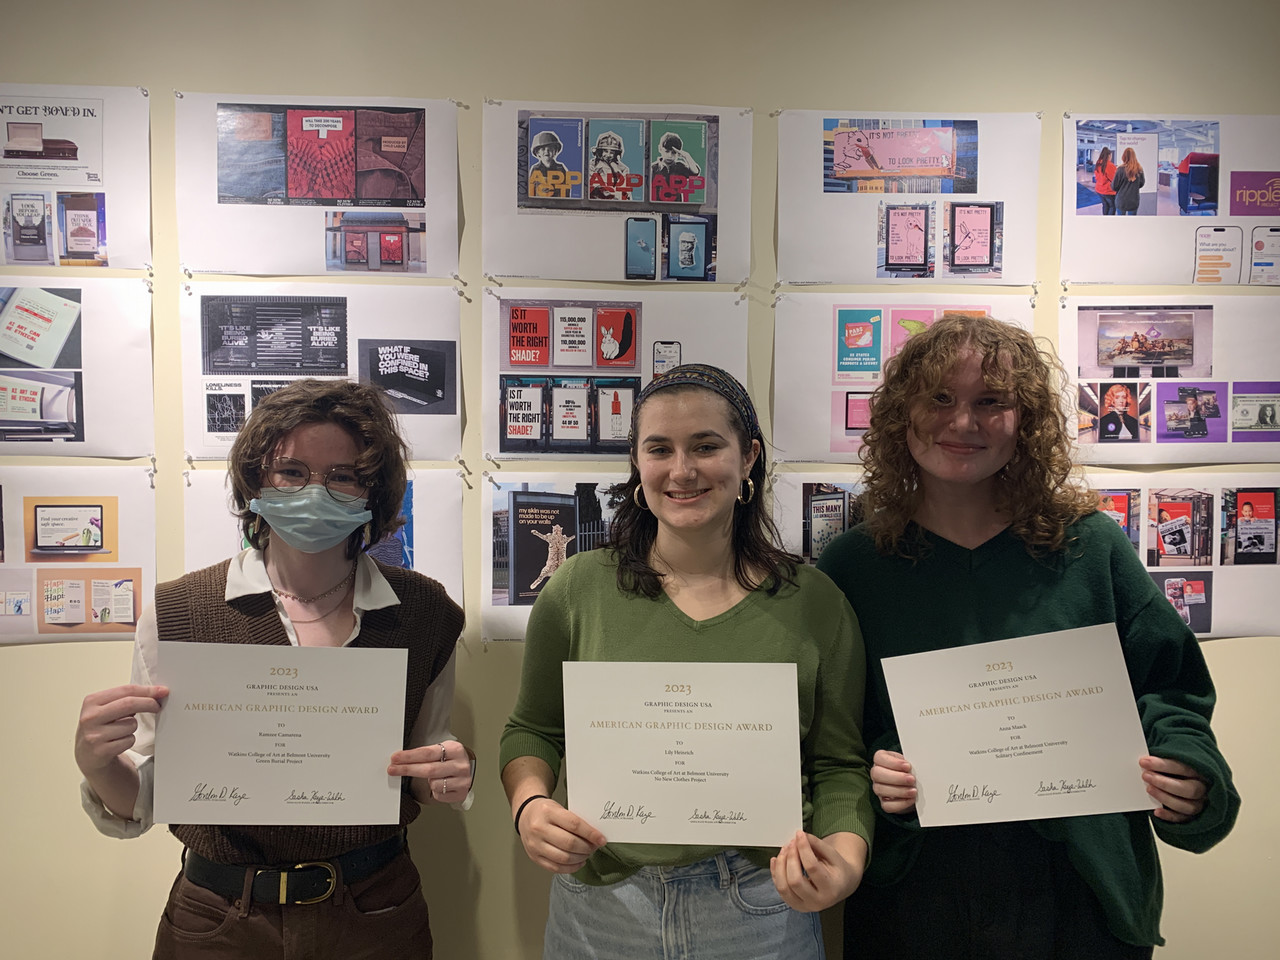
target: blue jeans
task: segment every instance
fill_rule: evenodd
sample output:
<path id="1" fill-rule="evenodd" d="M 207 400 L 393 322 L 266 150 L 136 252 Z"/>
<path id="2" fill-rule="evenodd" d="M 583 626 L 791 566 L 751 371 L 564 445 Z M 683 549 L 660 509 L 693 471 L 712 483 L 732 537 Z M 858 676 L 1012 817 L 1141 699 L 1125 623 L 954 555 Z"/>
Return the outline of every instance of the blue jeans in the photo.
<path id="1" fill-rule="evenodd" d="M 220 104 L 218 114 L 217 164 L 219 202 L 263 202 L 271 200 L 283 201 L 286 197 L 286 117 L 283 107 L 264 107 L 258 110 L 246 110 Z M 269 115 L 269 129 L 263 122 Z"/>
<path id="2" fill-rule="evenodd" d="M 1102 215 L 1107 216 L 1116 214 L 1116 198 L 1114 194 L 1109 195 L 1103 194 L 1099 194 L 1102 204 Z"/>
<path id="3" fill-rule="evenodd" d="M 795 912 L 780 899 L 767 868 L 760 868 L 732 849 L 688 866 L 643 868 L 620 883 L 593 887 L 566 875 L 556 875 L 552 885 L 543 956 L 544 960 L 810 960 L 825 960 L 819 914 Z"/>
<path id="4" fill-rule="evenodd" d="M 1137 207 L 1133 209 L 1123 209 L 1118 211 L 1118 214 L 1122 216 L 1136 216 L 1138 213 Z"/>

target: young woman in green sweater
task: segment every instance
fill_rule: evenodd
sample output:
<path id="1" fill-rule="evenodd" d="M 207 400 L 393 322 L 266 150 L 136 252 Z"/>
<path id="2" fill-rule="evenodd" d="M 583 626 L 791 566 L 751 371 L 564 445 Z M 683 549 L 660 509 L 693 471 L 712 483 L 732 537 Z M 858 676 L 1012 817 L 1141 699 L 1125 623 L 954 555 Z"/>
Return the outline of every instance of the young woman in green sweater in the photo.
<path id="1" fill-rule="evenodd" d="M 554 874 L 544 948 L 547 960 L 588 960 L 671 955 L 667 949 L 701 960 L 819 960 L 824 955 L 817 912 L 842 900 L 858 885 L 866 860 L 872 811 L 861 735 L 863 654 L 850 606 L 831 582 L 780 549 L 762 499 L 766 474 L 762 438 L 751 398 L 736 379 L 715 367 L 691 363 L 656 378 L 639 395 L 633 412 L 630 478 L 616 490 L 623 502 L 613 522 L 609 547 L 573 555 L 549 578 L 529 615 L 521 691 L 502 737 L 500 763 L 515 826 L 529 858 Z M 565 750 L 562 662 L 599 661 L 795 663 L 798 688 L 776 691 L 779 698 L 797 697 L 802 777 L 797 785 L 805 828 L 779 849 L 613 842 L 576 812 L 552 799 Z"/>
<path id="2" fill-rule="evenodd" d="M 1181 849 L 1203 851 L 1227 835 L 1240 802 L 1209 725 L 1215 692 L 1195 637 L 1153 583 L 1117 523 L 1097 510 L 1097 497 L 1074 481 L 1061 365 L 1023 329 L 988 318 L 947 315 L 916 336 L 886 365 L 885 380 L 874 397 L 864 450 L 866 521 L 825 548 L 819 564 L 850 598 L 864 635 L 870 675 L 864 729 L 873 758 L 872 781 L 880 805 L 875 855 L 862 888 L 846 903 L 846 958 L 876 958 L 1150 958 L 1159 938 L 1161 886 L 1153 834 Z M 1149 752 L 1133 768 L 1158 806 L 1153 811 L 922 829 L 914 809 L 919 786 L 909 759 L 902 754 L 880 660 L 888 657 L 1108 623 L 1118 630 Z"/>

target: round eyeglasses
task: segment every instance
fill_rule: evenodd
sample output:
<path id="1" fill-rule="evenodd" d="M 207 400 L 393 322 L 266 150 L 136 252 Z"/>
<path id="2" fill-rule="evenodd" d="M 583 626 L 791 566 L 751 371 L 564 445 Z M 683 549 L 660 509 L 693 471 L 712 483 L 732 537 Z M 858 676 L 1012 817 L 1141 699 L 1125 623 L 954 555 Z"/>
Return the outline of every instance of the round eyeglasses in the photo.
<path id="1" fill-rule="evenodd" d="M 323 472 L 314 471 L 306 464 L 293 458 L 276 458 L 263 466 L 264 482 L 274 489 L 286 494 L 298 493 L 310 482 L 312 477 L 319 477 L 329 495 L 335 500 L 342 502 L 353 502 L 367 497 L 369 488 L 358 476 L 353 465 L 335 465 Z"/>

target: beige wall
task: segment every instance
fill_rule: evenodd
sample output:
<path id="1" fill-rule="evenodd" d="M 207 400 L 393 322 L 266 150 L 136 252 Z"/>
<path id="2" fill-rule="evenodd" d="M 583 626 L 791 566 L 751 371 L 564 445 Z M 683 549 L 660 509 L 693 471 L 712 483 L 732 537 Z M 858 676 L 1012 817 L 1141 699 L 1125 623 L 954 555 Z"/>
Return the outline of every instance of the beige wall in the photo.
<path id="1" fill-rule="evenodd" d="M 614 102 L 689 102 L 755 108 L 750 387 L 761 401 L 770 391 L 776 151 L 775 109 L 847 106 L 905 110 L 1044 111 L 1040 179 L 1037 329 L 1056 332 L 1061 114 L 1064 110 L 1178 113 L 1276 113 L 1276 39 L 1280 16 L 1275 0 L 1165 0 L 1161 3 L 918 0 L 914 3 L 709 1 L 689 3 L 480 0 L 347 0 L 138 0 L 92 4 L 62 0 L 12 0 L 0 15 L 0 77 L 7 81 L 147 86 L 152 95 L 158 511 L 162 530 L 181 529 L 182 462 L 177 304 L 180 286 L 174 203 L 173 89 L 209 92 L 454 97 L 469 105 L 458 113 L 463 222 L 461 273 L 474 300 L 479 286 L 481 108 L 483 97 Z M 83 693 L 124 682 L 129 672 L 127 643 L 76 644 L 0 649 L 0 730 L 11 751 L 0 788 L 1 952 L 27 960 L 78 956 L 130 960 L 147 955 L 159 908 L 178 864 L 179 845 L 162 830 L 127 844 L 101 838 L 79 811 L 71 737 Z M 477 490 L 465 496 L 469 624 L 461 653 L 454 729 L 481 753 L 475 807 L 467 814 L 430 809 L 411 831 L 442 959 L 539 957 L 548 878 L 527 863 L 512 832 L 494 764 L 497 740 L 518 681 L 520 646 L 479 644 L 477 610 L 480 503 Z M 1219 848 L 1198 859 L 1167 850 L 1166 958 L 1272 956 L 1280 910 L 1274 746 L 1280 638 L 1209 642 L 1205 648 L 1222 692 L 1217 728 L 1246 800 L 1238 828 Z M 480 463 L 479 301 L 463 304 L 464 390 L 468 416 L 463 455 L 476 468 Z M 182 538 L 167 534 L 158 545 L 158 573 L 166 579 L 182 572 Z"/>

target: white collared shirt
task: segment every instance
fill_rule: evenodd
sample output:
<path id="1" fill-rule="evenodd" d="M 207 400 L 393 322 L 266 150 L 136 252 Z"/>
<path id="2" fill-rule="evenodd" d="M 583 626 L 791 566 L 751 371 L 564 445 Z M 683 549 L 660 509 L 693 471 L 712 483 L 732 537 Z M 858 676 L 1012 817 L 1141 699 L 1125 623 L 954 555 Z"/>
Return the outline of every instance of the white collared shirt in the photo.
<path id="1" fill-rule="evenodd" d="M 156 713 L 139 713 L 134 747 L 125 753 L 139 770 L 139 792 L 131 820 L 124 820 L 108 810 L 86 781 L 81 782 L 82 806 L 100 832 L 111 837 L 129 838 L 141 835 L 153 825 L 154 772 L 153 765 Z M 426 690 L 408 740 L 410 748 L 456 739 L 448 729 L 455 683 L 456 651 Z M 364 612 L 399 605 L 399 599 L 372 559 L 363 553 L 358 556 L 354 588 L 354 626 L 343 646 L 349 645 L 358 636 Z M 249 547 L 232 559 L 227 574 L 225 598 L 228 602 L 239 597 L 272 592 L 272 587 L 261 551 Z M 130 683 L 152 686 L 159 649 L 159 640 L 154 604 L 147 604 L 137 624 Z M 298 646 L 296 631 L 279 598 L 275 596 L 275 606 L 292 646 Z M 454 806 L 469 809 L 474 795 L 469 792 L 463 803 Z"/>

